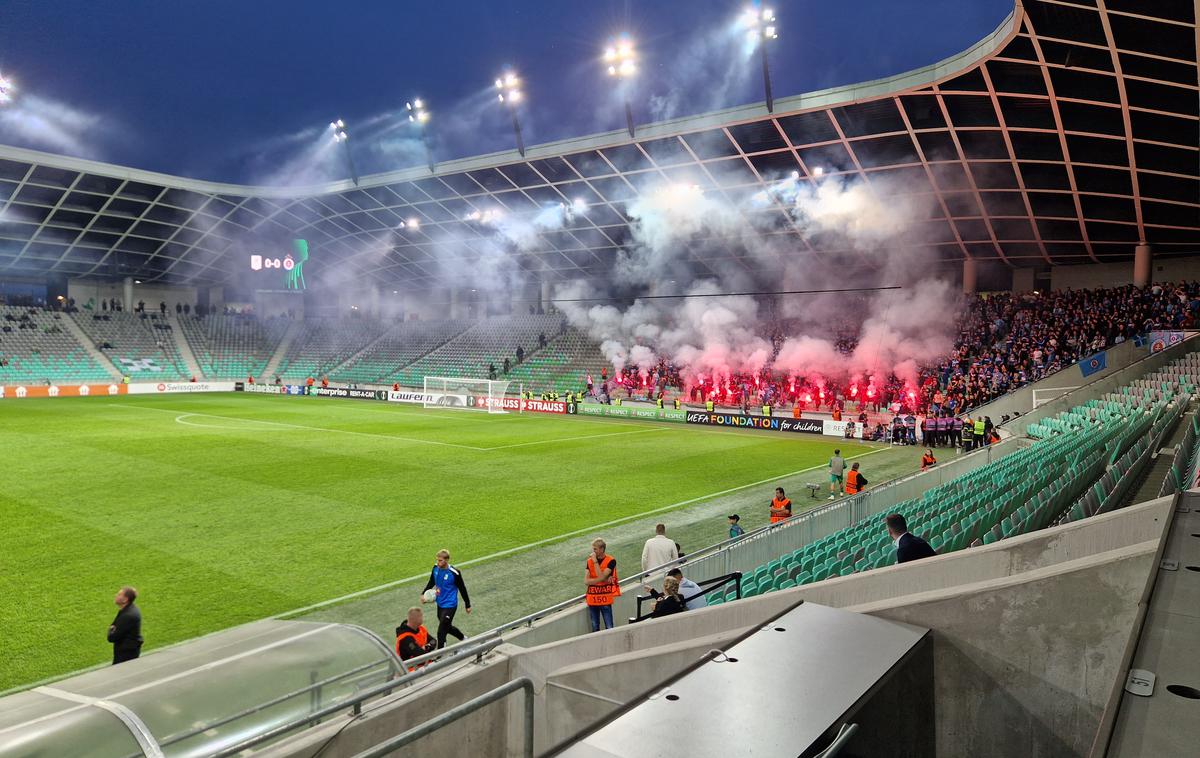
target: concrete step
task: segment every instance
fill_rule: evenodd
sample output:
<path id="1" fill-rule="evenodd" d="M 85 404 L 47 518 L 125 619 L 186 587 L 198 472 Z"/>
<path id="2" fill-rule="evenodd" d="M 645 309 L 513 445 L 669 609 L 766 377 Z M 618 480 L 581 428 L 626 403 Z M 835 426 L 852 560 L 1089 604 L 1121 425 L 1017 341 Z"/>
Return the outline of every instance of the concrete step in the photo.
<path id="1" fill-rule="evenodd" d="M 74 317 L 68 315 L 56 322 L 73 335 L 95 361 L 108 372 L 113 380 L 121 379 L 122 373 L 105 353 L 101 351 L 76 322 Z"/>
<path id="2" fill-rule="evenodd" d="M 200 379 L 206 378 L 182 330 L 178 317 L 168 314 L 167 318 L 168 322 L 172 327 L 171 331 L 172 337 L 190 375 Z"/>
<path id="3" fill-rule="evenodd" d="M 271 358 L 263 370 L 262 375 L 262 381 L 269 382 L 276 373 L 280 364 L 303 327 L 303 321 L 298 320 L 292 322 L 276 348 Z"/>

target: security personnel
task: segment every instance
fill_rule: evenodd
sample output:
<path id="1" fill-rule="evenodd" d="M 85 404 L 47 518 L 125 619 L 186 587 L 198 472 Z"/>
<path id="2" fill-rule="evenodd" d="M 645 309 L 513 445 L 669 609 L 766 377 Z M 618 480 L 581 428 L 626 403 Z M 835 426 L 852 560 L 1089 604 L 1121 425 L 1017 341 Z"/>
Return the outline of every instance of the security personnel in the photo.
<path id="1" fill-rule="evenodd" d="M 765 417 L 771 417 L 771 405 L 764 403 L 762 406 L 762 415 Z"/>
<path id="2" fill-rule="evenodd" d="M 777 523 L 791 517 L 792 513 L 792 503 L 786 496 L 783 488 L 776 488 L 774 497 L 771 502 L 770 511 L 770 523 Z"/>
<path id="3" fill-rule="evenodd" d="M 592 631 L 600 631 L 602 626 L 606 628 L 613 628 L 612 606 L 615 598 L 621 594 L 615 559 L 606 553 L 606 542 L 598 538 L 592 542 L 593 554 L 587 558 L 585 578 L 586 592 L 585 598 L 588 608 Z"/>
<path id="4" fill-rule="evenodd" d="M 419 607 L 413 607 L 408 610 L 406 621 L 396 628 L 395 651 L 403 661 L 432 651 L 437 648 L 437 641 L 431 638 L 427 629 L 423 624 L 423 610 Z M 407 667 L 410 672 L 416 670 L 419 666 Z"/>
<path id="5" fill-rule="evenodd" d="M 678 396 L 673 401 L 673 405 L 675 410 L 681 410 L 681 402 Z"/>
<path id="6" fill-rule="evenodd" d="M 802 413 L 800 405 L 798 401 L 793 404 L 792 414 L 794 419 L 800 419 Z"/>
<path id="7" fill-rule="evenodd" d="M 974 426 L 970 418 L 966 417 L 961 423 L 961 445 L 964 452 L 969 452 L 972 448 L 973 434 Z"/>
<path id="8" fill-rule="evenodd" d="M 664 399 L 661 394 L 657 397 L 656 402 L 657 408 L 661 410 L 664 408 Z"/>
<path id="9" fill-rule="evenodd" d="M 710 412 L 710 413 L 714 411 L 715 407 L 714 401 L 710 398 L 705 400 L 705 405 L 706 411 Z"/>
<path id="10" fill-rule="evenodd" d="M 982 447 L 984 443 L 984 437 L 986 429 L 986 422 L 983 416 L 979 416 L 975 421 L 973 426 L 974 438 L 973 442 L 976 449 Z"/>
<path id="11" fill-rule="evenodd" d="M 613 399 L 613 403 L 618 406 L 622 406 L 622 400 L 619 396 L 615 396 Z"/>
<path id="12" fill-rule="evenodd" d="M 845 493 L 848 495 L 856 494 L 862 490 L 868 482 L 864 476 L 859 472 L 859 463 L 855 461 L 852 465 L 850 470 L 846 473 L 845 486 Z"/>

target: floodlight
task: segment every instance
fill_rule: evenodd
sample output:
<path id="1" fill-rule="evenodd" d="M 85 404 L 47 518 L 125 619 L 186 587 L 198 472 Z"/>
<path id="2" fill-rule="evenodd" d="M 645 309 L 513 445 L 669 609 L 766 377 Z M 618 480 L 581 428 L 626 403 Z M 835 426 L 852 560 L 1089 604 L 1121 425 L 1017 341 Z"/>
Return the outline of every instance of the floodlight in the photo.
<path id="1" fill-rule="evenodd" d="M 406 228 L 414 230 L 419 230 L 420 226 L 419 219 L 415 218 L 410 218 L 405 222 Z"/>
<path id="2" fill-rule="evenodd" d="M 0 105 L 7 103 L 12 101 L 15 88 L 15 86 L 11 79 L 0 76 Z"/>
<path id="3" fill-rule="evenodd" d="M 778 39 L 778 28 L 774 12 L 769 9 L 764 9 L 760 12 L 753 9 L 748 9 L 742 13 L 741 24 L 747 29 L 746 35 L 748 46 L 758 46 L 761 56 L 765 98 L 768 112 L 773 112 L 773 98 L 770 79 L 767 50 L 767 41 Z"/>
<path id="4" fill-rule="evenodd" d="M 516 107 L 516 104 L 522 100 L 519 77 L 514 72 L 507 72 L 495 80 L 495 88 L 500 91 L 497 96 L 500 103 L 504 104 L 508 107 L 512 120 L 516 144 L 520 155 L 524 157 L 525 149 Z"/>
<path id="5" fill-rule="evenodd" d="M 823 167 L 818 166 L 813 169 L 813 175 L 816 177 L 820 177 L 823 175 L 824 171 Z"/>

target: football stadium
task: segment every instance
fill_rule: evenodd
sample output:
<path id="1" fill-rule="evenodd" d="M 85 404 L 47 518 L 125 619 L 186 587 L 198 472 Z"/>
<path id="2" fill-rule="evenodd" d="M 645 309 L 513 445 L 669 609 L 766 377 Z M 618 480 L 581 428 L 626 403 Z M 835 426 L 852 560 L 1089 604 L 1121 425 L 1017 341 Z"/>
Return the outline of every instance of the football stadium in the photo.
<path id="1" fill-rule="evenodd" d="M 279 31 L 256 6 L 229 37 L 216 9 L 158 10 L 121 19 L 95 9 L 23 6 L 0 30 L 0 581 L 6 600 L 0 684 L 0 757 L 366 756 L 1196 756 L 1200 750 L 1200 83 L 1196 0 L 981 0 L 965 3 L 864 3 L 861 9 L 676 2 L 563 9 L 545 2 L 460 20 L 445 9 L 354 8 Z M 399 59 L 445 54 L 412 77 L 446 96 L 398 94 L 371 36 L 419 20 L 440 35 L 402 41 Z M 141 54 L 191 59 L 216 39 L 213 57 L 256 69 L 205 88 L 186 69 L 144 64 Z M 364 35 L 333 43 L 322 64 L 261 51 L 355 28 Z M 223 115 L 199 121 L 170 103 L 193 97 L 222 103 Z M 104 39 L 90 78 L 69 64 Z M 862 27 L 860 49 L 816 30 Z M 62 32 L 64 66 L 42 43 Z"/>

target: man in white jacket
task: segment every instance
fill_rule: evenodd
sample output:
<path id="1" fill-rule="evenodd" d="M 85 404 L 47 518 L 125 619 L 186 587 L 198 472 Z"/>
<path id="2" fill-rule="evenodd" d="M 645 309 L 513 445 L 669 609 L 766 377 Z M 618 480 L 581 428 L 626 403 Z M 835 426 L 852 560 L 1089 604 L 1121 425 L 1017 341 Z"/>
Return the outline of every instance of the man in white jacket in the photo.
<path id="1" fill-rule="evenodd" d="M 643 549 L 641 563 L 642 571 L 648 571 L 679 559 L 679 552 L 675 542 L 666 536 L 666 526 L 660 523 L 655 526 L 655 536 L 646 541 Z"/>

